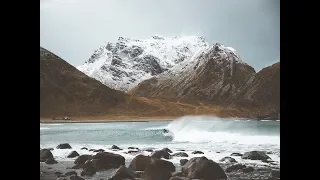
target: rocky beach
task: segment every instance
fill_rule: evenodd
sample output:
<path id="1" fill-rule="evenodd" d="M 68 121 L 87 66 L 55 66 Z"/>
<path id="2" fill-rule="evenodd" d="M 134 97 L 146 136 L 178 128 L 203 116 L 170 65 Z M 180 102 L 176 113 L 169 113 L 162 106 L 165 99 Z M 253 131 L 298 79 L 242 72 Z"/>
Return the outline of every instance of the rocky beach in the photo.
<path id="1" fill-rule="evenodd" d="M 182 149 L 176 152 L 167 148 L 159 149 L 140 149 L 137 147 L 119 147 L 115 145 L 106 150 L 102 149 L 90 149 L 83 147 L 80 154 L 72 149 L 72 146 L 67 143 L 57 145 L 56 149 L 64 149 L 71 152 L 67 155 L 68 161 L 62 161 L 56 160 L 52 152 L 54 149 L 40 149 L 40 179 L 45 180 L 67 179 L 74 180 L 79 180 L 84 179 L 88 180 L 109 179 L 118 180 L 125 179 L 176 180 L 199 179 L 209 180 L 220 179 L 238 180 L 261 179 L 280 179 L 280 164 L 274 161 L 267 155 L 273 152 L 254 151 L 241 153 L 237 152 L 233 153 L 217 162 L 208 159 L 204 153 L 200 151 L 191 152 L 197 156 L 190 158 L 188 154 Z M 129 160 L 117 153 L 120 149 L 123 152 L 134 156 L 133 160 Z M 236 158 L 252 160 L 250 163 L 238 163 Z M 178 164 L 172 163 L 172 159 L 180 159 Z"/>

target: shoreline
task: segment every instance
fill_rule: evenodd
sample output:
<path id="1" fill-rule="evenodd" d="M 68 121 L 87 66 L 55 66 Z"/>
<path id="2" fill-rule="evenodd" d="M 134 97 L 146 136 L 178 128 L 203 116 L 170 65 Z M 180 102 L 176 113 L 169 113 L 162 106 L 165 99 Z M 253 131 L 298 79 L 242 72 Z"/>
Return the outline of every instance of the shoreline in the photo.
<path id="1" fill-rule="evenodd" d="M 172 121 L 185 116 L 181 116 L 175 117 L 177 116 L 169 117 L 127 117 L 129 116 L 121 117 L 122 116 L 105 117 L 101 116 L 103 117 L 73 117 L 69 120 L 52 120 L 51 118 L 41 117 L 40 118 L 40 123 L 44 124 L 63 123 L 106 123 L 125 122 L 148 122 L 167 121 Z M 239 118 L 243 120 L 237 120 L 240 121 L 280 121 L 280 118 L 279 120 L 261 119 L 255 119 Z"/>
<path id="2" fill-rule="evenodd" d="M 116 117 L 75 117 L 70 119 L 72 120 L 53 120 L 50 118 L 44 118 L 40 117 L 40 123 L 46 124 L 46 123 L 50 124 L 48 123 L 104 123 L 123 122 L 146 122 L 165 121 L 172 121 L 181 117 L 126 117 L 128 116 L 124 117 L 114 116 Z"/>

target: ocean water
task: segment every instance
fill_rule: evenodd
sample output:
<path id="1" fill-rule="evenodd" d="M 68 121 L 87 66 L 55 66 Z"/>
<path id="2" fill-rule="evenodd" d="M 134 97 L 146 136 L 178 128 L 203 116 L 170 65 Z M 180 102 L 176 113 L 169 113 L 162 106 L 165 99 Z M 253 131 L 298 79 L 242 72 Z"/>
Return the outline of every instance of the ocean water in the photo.
<path id="1" fill-rule="evenodd" d="M 82 146 L 91 149 L 103 149 L 107 151 L 120 154 L 126 158 L 127 164 L 138 154 L 127 154 L 128 147 L 132 146 L 140 149 L 149 148 L 161 149 L 167 147 L 175 153 L 184 150 L 189 156 L 187 159 L 198 156 L 205 156 L 217 162 L 222 158 L 236 152 L 240 153 L 244 153 L 248 151 L 258 150 L 268 152 L 268 154 L 274 162 L 273 166 L 280 167 L 280 121 L 259 121 L 253 120 L 223 119 L 214 117 L 202 116 L 188 116 L 172 121 L 136 122 L 85 123 L 40 124 L 40 148 L 54 148 L 61 143 L 69 143 L 73 149 L 55 149 L 51 152 L 57 160 L 74 161 L 75 158 L 66 158 L 67 154 L 74 150 L 81 154 L 93 154 L 93 151 L 81 150 Z M 234 157 L 238 161 L 246 164 L 265 165 L 267 164 L 260 161 L 244 160 L 237 156 Z M 112 145 L 116 145 L 124 150 L 114 151 L 110 149 Z M 179 164 L 180 157 L 176 157 L 170 160 L 175 164 Z M 205 153 L 194 155 L 191 152 L 198 150 Z M 149 152 L 142 151 L 141 154 L 149 155 Z M 164 132 L 165 128 L 169 132 Z"/>

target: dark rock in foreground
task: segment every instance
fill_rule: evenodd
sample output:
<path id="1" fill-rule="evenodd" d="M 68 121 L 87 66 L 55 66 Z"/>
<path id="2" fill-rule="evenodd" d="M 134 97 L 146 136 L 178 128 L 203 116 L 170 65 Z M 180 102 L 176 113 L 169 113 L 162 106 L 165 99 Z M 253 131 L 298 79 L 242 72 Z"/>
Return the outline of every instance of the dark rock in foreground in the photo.
<path id="1" fill-rule="evenodd" d="M 220 165 L 213 161 L 208 159 L 207 158 L 203 156 L 204 157 L 195 157 L 190 159 L 182 168 L 182 172 L 186 177 L 195 179 L 214 180 L 226 180 L 227 178 L 226 174 L 220 166 Z"/>
<path id="2" fill-rule="evenodd" d="M 61 144 L 60 144 L 55 148 L 60 149 L 72 149 L 72 147 L 67 143 L 63 143 Z"/>
<path id="3" fill-rule="evenodd" d="M 50 158 L 46 160 L 45 163 L 48 164 L 57 164 L 58 163 L 54 158 Z"/>
<path id="4" fill-rule="evenodd" d="M 193 154 L 205 154 L 201 151 L 195 151 L 193 152 L 191 153 Z"/>
<path id="5" fill-rule="evenodd" d="M 92 162 L 92 160 L 89 160 L 85 162 L 83 171 L 81 172 L 81 176 L 93 176 L 97 171 L 97 170 L 94 166 Z"/>
<path id="6" fill-rule="evenodd" d="M 161 159 L 162 158 L 166 159 L 170 159 L 170 154 L 166 151 L 161 150 L 153 152 L 151 156 L 152 158 L 156 158 Z"/>
<path id="7" fill-rule="evenodd" d="M 101 169 L 119 168 L 121 164 L 122 165 L 125 165 L 125 158 L 123 156 L 116 154 L 105 152 L 100 152 L 98 153 L 91 158 L 94 160 L 96 159 L 98 161 L 95 161 L 95 167 L 100 170 Z"/>
<path id="8" fill-rule="evenodd" d="M 87 160 L 91 160 L 92 159 L 92 155 L 82 155 L 78 157 L 74 162 L 76 164 L 84 164 Z"/>
<path id="9" fill-rule="evenodd" d="M 264 160 L 271 159 L 270 157 L 263 152 L 261 151 L 250 151 L 252 152 L 248 152 L 244 153 L 244 155 L 240 158 L 244 159 L 257 160 Z"/>
<path id="10" fill-rule="evenodd" d="M 226 168 L 226 171 L 227 173 L 241 169 L 246 168 L 246 166 L 242 164 L 235 164 L 233 165 L 232 165 Z"/>
<path id="11" fill-rule="evenodd" d="M 225 157 L 221 159 L 220 162 L 226 162 L 233 163 L 237 163 L 237 162 L 234 158 L 230 157 Z"/>
<path id="12" fill-rule="evenodd" d="M 183 166 L 188 162 L 188 159 L 181 159 L 180 161 L 180 165 Z"/>
<path id="13" fill-rule="evenodd" d="M 85 179 L 81 177 L 76 175 L 72 175 L 71 177 L 70 175 L 70 180 L 85 180 Z"/>
<path id="14" fill-rule="evenodd" d="M 239 153 L 233 153 L 229 156 L 243 156 L 243 154 Z"/>
<path id="15" fill-rule="evenodd" d="M 280 170 L 272 170 L 272 177 L 280 178 Z"/>
<path id="16" fill-rule="evenodd" d="M 66 176 L 77 175 L 77 172 L 75 171 L 72 171 L 65 173 Z"/>
<path id="17" fill-rule="evenodd" d="M 254 168 L 250 166 L 246 166 L 248 167 L 242 169 L 243 172 L 246 173 L 253 172 L 254 170 Z"/>
<path id="18" fill-rule="evenodd" d="M 173 153 L 172 152 L 169 148 L 164 148 L 160 151 L 165 151 L 169 153 Z"/>
<path id="19" fill-rule="evenodd" d="M 133 158 L 129 166 L 129 168 L 130 168 L 136 171 L 144 171 L 148 164 L 150 164 L 151 160 L 151 157 L 142 155 L 137 155 L 137 156 Z"/>
<path id="20" fill-rule="evenodd" d="M 108 180 L 120 180 L 128 178 L 128 179 L 132 179 L 136 178 L 136 174 L 130 169 L 122 165 L 116 170 L 116 171 L 115 175 Z"/>
<path id="21" fill-rule="evenodd" d="M 159 159 L 152 159 L 151 163 L 147 166 L 142 176 L 143 179 L 150 180 L 168 180 L 172 177 L 171 172 L 175 172 L 175 168 L 172 162 L 167 161 Z"/>
<path id="22" fill-rule="evenodd" d="M 184 152 L 178 152 L 176 153 L 175 153 L 171 156 L 180 157 L 188 157 L 188 154 Z"/>
<path id="23" fill-rule="evenodd" d="M 79 156 L 79 154 L 75 151 L 70 152 L 67 156 L 67 158 L 73 158 Z"/>
<path id="24" fill-rule="evenodd" d="M 53 156 L 50 150 L 46 149 L 41 149 L 40 152 L 40 162 L 44 162 L 48 159 L 54 158 L 53 157 Z"/>

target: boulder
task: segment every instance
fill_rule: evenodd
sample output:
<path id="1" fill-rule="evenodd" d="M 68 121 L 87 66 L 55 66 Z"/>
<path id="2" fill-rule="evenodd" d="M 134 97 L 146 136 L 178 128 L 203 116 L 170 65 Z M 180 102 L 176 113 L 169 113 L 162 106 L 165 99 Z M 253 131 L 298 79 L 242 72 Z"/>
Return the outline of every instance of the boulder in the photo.
<path id="1" fill-rule="evenodd" d="M 79 156 L 79 154 L 75 151 L 70 152 L 67 156 L 67 158 L 73 158 Z"/>
<path id="2" fill-rule="evenodd" d="M 63 174 L 62 172 L 57 172 L 59 171 L 53 173 L 57 176 Z"/>
<path id="3" fill-rule="evenodd" d="M 84 164 L 87 160 L 91 160 L 92 159 L 92 155 L 82 155 L 78 157 L 77 156 L 77 160 L 76 158 L 74 162 L 76 164 Z"/>
<path id="4" fill-rule="evenodd" d="M 135 149 L 139 150 L 139 148 L 135 147 L 128 147 L 128 149 Z"/>
<path id="5" fill-rule="evenodd" d="M 272 173 L 272 177 L 280 178 L 280 170 L 277 170 L 273 169 L 271 175 Z"/>
<path id="6" fill-rule="evenodd" d="M 220 162 L 234 163 L 238 163 L 237 162 L 234 158 L 230 157 L 225 157 L 221 159 Z"/>
<path id="7" fill-rule="evenodd" d="M 45 163 L 48 164 L 57 164 L 58 163 L 54 158 L 50 158 L 46 160 Z"/>
<path id="8" fill-rule="evenodd" d="M 243 154 L 239 153 L 233 153 L 229 156 L 243 156 Z"/>
<path id="9" fill-rule="evenodd" d="M 236 164 L 232 165 L 226 168 L 226 172 L 228 173 L 233 171 L 241 169 L 246 168 L 246 166 L 242 164 Z"/>
<path id="10" fill-rule="evenodd" d="M 132 179 L 136 178 L 136 174 L 130 169 L 126 167 L 123 165 L 121 165 L 116 171 L 114 176 L 109 179 L 110 180 L 120 180 L 128 178 L 128 179 Z"/>
<path id="11" fill-rule="evenodd" d="M 204 157 L 196 157 L 192 158 L 183 166 L 181 170 L 184 175 L 189 178 L 194 179 L 214 180 L 227 180 L 227 177 L 220 165 L 213 161 L 208 159 L 207 158 L 203 156 Z"/>
<path id="12" fill-rule="evenodd" d="M 55 148 L 60 149 L 72 149 L 72 147 L 67 143 L 63 143 L 61 144 L 60 144 Z"/>
<path id="13" fill-rule="evenodd" d="M 180 165 L 183 166 L 189 161 L 186 159 L 181 159 L 180 161 Z"/>
<path id="14" fill-rule="evenodd" d="M 139 151 L 137 150 L 130 150 L 126 153 L 130 154 L 133 153 L 139 153 Z"/>
<path id="15" fill-rule="evenodd" d="M 161 159 L 162 158 L 166 159 L 170 159 L 170 154 L 166 151 L 161 150 L 153 152 L 151 156 L 152 158 L 156 158 Z"/>
<path id="16" fill-rule="evenodd" d="M 84 165 L 83 170 L 81 173 L 81 176 L 93 176 L 97 171 L 97 170 L 94 166 L 92 162 L 92 160 L 87 160 Z"/>
<path id="17" fill-rule="evenodd" d="M 72 171 L 65 173 L 66 176 L 77 175 L 77 172 L 75 171 Z"/>
<path id="18" fill-rule="evenodd" d="M 163 148 L 162 151 L 165 151 L 169 153 L 173 153 L 172 152 L 169 148 Z"/>
<path id="19" fill-rule="evenodd" d="M 70 175 L 70 180 L 85 180 L 85 179 L 77 175 L 72 175 L 71 177 Z"/>
<path id="20" fill-rule="evenodd" d="M 141 178 L 144 172 L 145 171 L 136 171 L 135 173 L 137 178 Z"/>
<path id="21" fill-rule="evenodd" d="M 93 152 L 104 152 L 106 150 L 100 149 L 96 149 L 98 150 L 93 150 Z"/>
<path id="22" fill-rule="evenodd" d="M 176 153 L 175 153 L 171 156 L 180 157 L 188 157 L 188 154 L 184 152 L 178 152 Z"/>
<path id="23" fill-rule="evenodd" d="M 120 150 L 120 148 L 118 146 L 114 145 L 110 148 L 116 150 Z"/>
<path id="24" fill-rule="evenodd" d="M 171 173 L 174 167 L 175 170 L 175 168 L 174 166 L 170 161 L 162 162 L 166 160 L 158 159 L 152 159 L 150 163 L 151 164 L 148 164 L 142 176 L 142 179 L 149 180 L 168 180 L 172 177 Z"/>
<path id="25" fill-rule="evenodd" d="M 252 151 L 244 153 L 244 155 L 240 157 L 243 159 L 258 160 L 264 160 L 271 159 L 270 157 L 263 152 L 261 151 Z"/>
<path id="26" fill-rule="evenodd" d="M 144 150 L 142 151 L 153 152 L 154 150 L 154 148 L 146 148 L 141 150 Z"/>
<path id="27" fill-rule="evenodd" d="M 137 156 L 133 158 L 129 166 L 129 168 L 130 168 L 136 171 L 144 171 L 147 165 L 150 164 L 151 160 L 151 157 L 142 155 L 137 155 Z"/>
<path id="28" fill-rule="evenodd" d="M 50 150 L 46 149 L 41 149 L 40 152 L 40 162 L 44 162 L 48 159 L 54 158 L 53 157 L 53 156 Z"/>
<path id="29" fill-rule="evenodd" d="M 162 169 L 165 169 L 170 172 L 175 172 L 175 167 L 172 162 L 160 159 L 151 159 L 150 165 L 151 164 L 157 165 L 155 166 Z"/>
<path id="30" fill-rule="evenodd" d="M 88 150 L 88 148 L 84 147 L 82 147 L 81 150 Z"/>
<path id="31" fill-rule="evenodd" d="M 124 157 L 120 155 L 107 152 L 100 152 L 98 153 L 91 158 L 93 159 L 97 159 L 96 164 L 96 168 L 98 169 L 102 169 L 119 168 L 120 166 L 121 165 L 125 165 L 125 159 Z"/>
<path id="32" fill-rule="evenodd" d="M 191 153 L 193 154 L 205 154 L 201 151 L 195 151 L 193 152 Z"/>
<path id="33" fill-rule="evenodd" d="M 245 173 L 253 172 L 254 170 L 254 168 L 250 166 L 248 166 L 244 168 L 241 170 Z"/>

